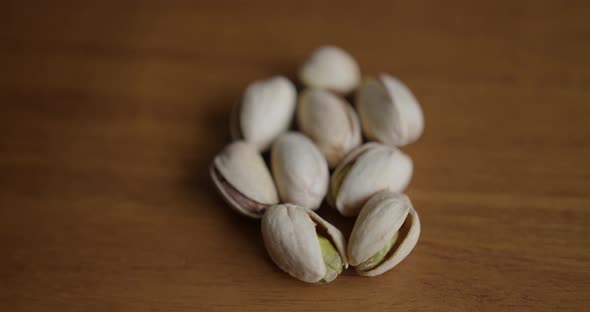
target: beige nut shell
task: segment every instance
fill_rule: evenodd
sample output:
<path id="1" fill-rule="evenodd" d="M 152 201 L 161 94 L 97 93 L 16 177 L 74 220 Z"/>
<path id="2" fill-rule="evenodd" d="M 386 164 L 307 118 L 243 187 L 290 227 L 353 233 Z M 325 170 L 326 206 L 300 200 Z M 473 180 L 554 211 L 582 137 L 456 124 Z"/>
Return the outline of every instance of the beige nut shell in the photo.
<path id="1" fill-rule="evenodd" d="M 362 207 L 371 196 L 380 191 L 385 189 L 395 192 L 402 192 L 410 182 L 413 170 L 413 164 L 411 158 L 396 148 L 373 142 L 358 147 L 350 152 L 338 166 L 333 173 L 332 183 L 334 183 L 334 178 L 340 175 L 342 170 L 347 170 L 340 186 L 335 194 L 331 194 L 331 202 L 343 216 L 356 216 Z"/>
<path id="2" fill-rule="evenodd" d="M 341 232 L 309 209 L 290 204 L 282 204 L 269 207 L 262 218 L 261 229 L 265 246 L 271 258 L 281 269 L 297 279 L 310 283 L 317 283 L 326 275 L 326 270 L 317 236 L 316 226 L 321 227 L 340 255 L 345 267 L 348 266 L 346 251 L 346 242 Z"/>
<path id="3" fill-rule="evenodd" d="M 299 98 L 296 115 L 297 119 L 297 123 L 301 131 L 313 140 L 327 160 L 330 168 L 334 168 L 350 150 L 361 144 L 361 129 L 358 117 L 351 105 L 343 98 L 331 92 L 313 87 L 302 92 Z"/>
<path id="4" fill-rule="evenodd" d="M 313 87 L 320 88 L 343 94 L 349 93 L 357 87 L 360 80 L 360 70 L 358 64 L 350 54 L 341 48 L 334 46 L 322 46 L 314 51 L 301 68 L 299 72 L 299 77 L 303 84 L 308 87 Z"/>
<path id="5" fill-rule="evenodd" d="M 289 132 L 282 135 L 273 143 L 271 151 L 271 163 L 272 171 L 280 197 L 283 202 L 291 203 L 314 210 L 318 208 L 323 200 L 327 192 L 329 181 L 329 175 L 328 166 L 326 160 L 312 141 L 302 134 L 295 132 Z"/>
<path id="6" fill-rule="evenodd" d="M 296 106 L 296 89 L 292 82 L 283 76 L 276 76 L 268 79 L 256 81 L 249 85 L 246 89 L 241 99 L 235 107 L 232 113 L 231 127 L 230 128 L 233 140 L 244 140 L 252 144 L 262 151 L 266 150 L 277 137 L 282 133 L 287 131 L 291 124 Z"/>
<path id="7" fill-rule="evenodd" d="M 383 191 L 374 195 L 366 204 L 358 216 L 352 231 L 348 246 L 349 263 L 354 266 L 361 264 L 382 249 L 398 230 L 402 232 L 384 261 L 373 269 L 366 271 L 357 270 L 358 275 L 373 276 L 379 275 L 393 268 L 409 255 L 417 243 L 420 233 L 420 219 L 410 200 L 406 195 L 387 191 Z"/>
<path id="8" fill-rule="evenodd" d="M 417 140 L 422 134 L 424 127 L 424 117 L 420 104 L 409 88 L 400 80 L 387 74 L 383 74 L 376 78 L 368 78 L 364 79 L 359 88 L 355 101 L 365 136 L 369 139 L 379 141 L 392 146 L 403 146 L 411 143 Z"/>
<path id="9" fill-rule="evenodd" d="M 278 194 L 272 177 L 262 157 L 254 146 L 243 141 L 237 141 L 228 145 L 214 158 L 213 163 L 210 169 L 210 173 L 215 185 L 226 201 L 237 211 L 247 216 L 255 218 L 260 218 L 263 211 L 253 211 L 246 209 L 243 204 L 237 201 L 233 193 L 229 191 L 225 181 L 236 191 L 248 199 L 263 205 L 270 205 L 277 204 L 279 200 Z"/>

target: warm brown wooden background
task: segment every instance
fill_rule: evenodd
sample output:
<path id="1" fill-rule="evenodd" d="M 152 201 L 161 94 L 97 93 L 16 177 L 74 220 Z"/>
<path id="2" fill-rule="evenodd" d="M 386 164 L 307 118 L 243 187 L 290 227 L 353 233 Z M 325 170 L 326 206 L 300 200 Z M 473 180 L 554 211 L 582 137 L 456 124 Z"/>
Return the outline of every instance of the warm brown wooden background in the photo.
<path id="1" fill-rule="evenodd" d="M 11 311 L 582 311 L 590 308 L 590 6 L 587 1 L 457 1 L 350 1 L 231 2 L 215 1 L 105 1 L 37 2 L 3 2 L 0 20 L 0 311 Z M 397 268 L 375 279 L 356 277 L 351 269 L 330 285 L 316 286 L 298 282 L 274 267 L 263 249 L 257 222 L 233 214 L 216 193 L 206 171 L 211 159 L 227 141 L 228 110 L 248 82 L 279 73 L 292 74 L 313 48 L 326 43 L 341 45 L 357 57 L 365 74 L 390 72 L 406 81 L 422 102 L 427 120 L 423 139 L 404 149 L 415 160 L 415 174 L 408 192 L 422 216 L 423 233 L 415 251 Z M 323 206 L 319 211 L 348 234 L 353 223 Z"/>

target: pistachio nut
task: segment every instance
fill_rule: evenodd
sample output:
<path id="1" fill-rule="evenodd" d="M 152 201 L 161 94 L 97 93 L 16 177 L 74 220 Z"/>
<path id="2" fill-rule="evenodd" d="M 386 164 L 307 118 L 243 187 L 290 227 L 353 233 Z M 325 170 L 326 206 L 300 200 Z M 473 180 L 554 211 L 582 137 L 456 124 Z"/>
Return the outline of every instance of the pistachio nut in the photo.
<path id="1" fill-rule="evenodd" d="M 312 141 L 300 133 L 294 132 L 287 132 L 279 137 L 273 144 L 271 150 L 271 166 L 277 188 L 282 202 L 289 202 L 313 210 L 317 209 L 320 205 L 327 192 L 329 181 L 329 175 L 328 166 L 326 160 Z"/>
<path id="2" fill-rule="evenodd" d="M 370 197 L 379 191 L 386 189 L 395 192 L 402 192 L 410 182 L 413 170 L 413 164 L 411 158 L 395 147 L 373 142 L 369 142 L 354 149 L 341 161 L 334 171 L 331 178 L 331 183 L 328 198 L 328 202 L 344 216 L 356 216 L 362 207 Z"/>
<path id="3" fill-rule="evenodd" d="M 261 227 L 264 243 L 271 258 L 281 269 L 299 280 L 310 283 L 329 282 L 335 279 L 348 264 L 345 248 L 346 242 L 341 232 L 309 209 L 290 204 L 282 204 L 269 207 L 262 218 Z"/>
<path id="4" fill-rule="evenodd" d="M 279 202 L 277 191 L 271 175 L 262 157 L 254 146 L 243 141 L 235 141 L 224 148 L 221 153 L 215 157 L 210 168 L 210 174 L 218 190 L 233 209 L 247 216 L 254 218 L 260 218 L 266 208 Z"/>
<path id="5" fill-rule="evenodd" d="M 402 146 L 413 142 L 417 140 L 423 132 L 424 124 L 424 119 L 422 110 L 418 101 L 408 87 L 398 79 L 386 74 L 383 74 L 377 78 L 367 78 L 361 84 L 357 93 L 356 104 L 365 136 L 370 140 L 376 140 L 392 146 Z"/>
<path id="6" fill-rule="evenodd" d="M 331 90 L 338 93 L 347 94 L 356 88 L 360 80 L 360 70 L 358 65 L 351 55 L 339 47 L 333 46 L 322 46 L 313 52 L 309 58 L 302 66 L 299 73 L 299 77 L 303 84 L 308 87 L 314 87 Z"/>
<path id="7" fill-rule="evenodd" d="M 379 275 L 391 269 L 402 261 L 414 248 L 420 235 L 420 221 L 417 213 L 406 195 L 384 190 L 372 196 L 362 209 L 354 225 L 348 246 L 349 264 L 355 266 L 358 274 L 366 276 L 374 276 Z"/>
<path id="8" fill-rule="evenodd" d="M 335 167 L 346 154 L 353 148 L 357 146 L 361 143 L 361 130 L 359 120 L 354 110 L 351 106 L 345 99 L 326 90 L 314 88 L 304 90 L 299 99 L 296 116 L 298 125 L 301 131 L 313 140 L 327 160 L 330 168 Z"/>
<path id="9" fill-rule="evenodd" d="M 247 87 L 241 99 L 234 108 L 230 124 L 231 135 L 234 140 L 242 139 L 254 145 L 260 150 L 266 150 L 270 145 L 274 139 L 284 132 L 287 131 L 291 124 L 296 104 L 296 90 L 292 82 L 282 76 L 276 76 L 266 80 L 255 81 Z"/>

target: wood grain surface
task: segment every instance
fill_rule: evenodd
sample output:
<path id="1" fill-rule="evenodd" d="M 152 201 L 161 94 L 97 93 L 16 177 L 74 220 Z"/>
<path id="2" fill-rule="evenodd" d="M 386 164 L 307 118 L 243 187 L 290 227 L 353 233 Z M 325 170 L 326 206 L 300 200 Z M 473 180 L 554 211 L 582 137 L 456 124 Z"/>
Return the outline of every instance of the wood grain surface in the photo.
<path id="1" fill-rule="evenodd" d="M 0 311 L 545 311 L 588 311 L 590 305 L 590 6 L 588 1 L 288 1 L 68 1 L 7 1 L 0 10 Z M 309 285 L 293 279 L 273 265 L 262 246 L 259 223 L 234 214 L 216 192 L 206 170 L 214 155 L 227 143 L 229 110 L 248 82 L 281 73 L 291 76 L 313 48 L 326 43 L 342 46 L 357 58 L 365 75 L 386 72 L 399 76 L 414 90 L 425 110 L 426 128 L 421 140 L 403 149 L 415 160 L 415 174 L 407 191 L 421 215 L 423 232 L 415 251 L 394 270 L 375 278 L 357 277 L 351 269 L 329 285 Z M 348 235 L 354 220 L 340 217 L 327 206 L 318 211 Z"/>

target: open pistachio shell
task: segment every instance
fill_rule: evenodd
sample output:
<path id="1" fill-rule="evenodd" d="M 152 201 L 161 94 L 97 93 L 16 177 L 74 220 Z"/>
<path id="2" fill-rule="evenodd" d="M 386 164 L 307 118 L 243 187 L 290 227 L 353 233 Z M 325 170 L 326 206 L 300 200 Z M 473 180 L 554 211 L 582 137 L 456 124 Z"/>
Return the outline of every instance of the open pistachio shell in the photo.
<path id="1" fill-rule="evenodd" d="M 407 86 L 398 79 L 383 73 L 377 78 L 366 78 L 361 84 L 357 93 L 356 100 L 356 104 L 364 133 L 368 139 L 379 141 L 392 146 L 402 146 L 413 142 L 417 140 L 423 132 L 424 124 L 424 119 L 422 110 L 416 98 Z"/>
<path id="2" fill-rule="evenodd" d="M 314 210 L 319 207 L 327 192 L 329 181 L 329 173 L 327 163 L 324 157 L 310 139 L 299 133 L 295 132 L 289 132 L 280 136 L 273 144 L 271 151 L 271 160 L 272 170 L 281 201 L 296 204 L 300 206 Z"/>
<path id="3" fill-rule="evenodd" d="M 271 258 L 281 269 L 297 279 L 310 283 L 331 282 L 348 264 L 345 248 L 346 242 L 341 232 L 309 209 L 290 204 L 273 205 L 266 211 L 262 219 L 261 228 L 265 246 Z"/>
<path id="4" fill-rule="evenodd" d="M 349 151 L 361 143 L 361 130 L 359 120 L 354 110 L 348 102 L 343 98 L 331 92 L 324 90 L 315 88 L 311 88 L 304 91 L 299 98 L 297 110 L 297 122 L 300 130 L 313 140 L 327 160 L 330 168 L 335 167 Z"/>
<path id="5" fill-rule="evenodd" d="M 412 159 L 397 148 L 372 142 L 360 146 L 354 149 L 345 157 L 332 174 L 328 201 L 333 206 L 344 216 L 356 216 L 362 207 L 371 196 L 384 189 L 401 193 L 410 182 L 413 170 Z"/>
<path id="6" fill-rule="evenodd" d="M 287 131 L 291 124 L 296 104 L 296 90 L 292 82 L 282 76 L 276 76 L 266 80 L 255 81 L 247 87 L 241 99 L 234 108 L 230 124 L 231 135 L 234 140 L 244 140 L 252 144 L 262 151 L 267 149 L 275 138 L 279 136 L 283 132 Z"/>
<path id="7" fill-rule="evenodd" d="M 259 219 L 266 208 L 279 202 L 277 191 L 271 175 L 262 157 L 254 146 L 243 141 L 236 141 L 225 147 L 222 152 L 215 157 L 210 168 L 210 174 L 217 188 L 227 202 L 237 211 L 247 216 Z"/>
<path id="8" fill-rule="evenodd" d="M 303 84 L 308 87 L 313 87 L 325 89 L 344 94 L 349 93 L 357 87 L 360 80 L 360 70 L 358 64 L 351 55 L 339 47 L 331 46 L 322 46 L 314 51 L 306 62 L 302 66 L 299 73 L 299 77 Z"/>
<path id="9" fill-rule="evenodd" d="M 388 191 L 381 191 L 373 196 L 366 204 L 358 216 L 353 229 L 348 246 L 348 252 L 350 264 L 356 267 L 358 274 L 366 276 L 375 276 L 383 273 L 391 269 L 399 263 L 410 253 L 417 243 L 420 233 L 420 220 L 408 197 L 405 195 Z"/>

